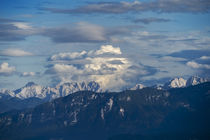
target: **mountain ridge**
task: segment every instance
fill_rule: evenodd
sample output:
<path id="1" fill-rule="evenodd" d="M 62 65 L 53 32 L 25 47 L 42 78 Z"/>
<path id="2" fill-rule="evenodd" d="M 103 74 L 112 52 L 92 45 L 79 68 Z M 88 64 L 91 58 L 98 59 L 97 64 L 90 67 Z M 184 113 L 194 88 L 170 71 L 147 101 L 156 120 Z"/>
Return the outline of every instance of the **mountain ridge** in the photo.
<path id="1" fill-rule="evenodd" d="M 12 97 L 16 97 L 22 99 L 30 98 L 33 97 L 50 100 L 69 95 L 70 94 L 74 93 L 74 92 L 87 90 L 88 91 L 101 92 L 106 91 L 101 88 L 100 84 L 94 81 L 89 81 L 91 82 L 84 82 L 78 83 L 76 82 L 59 84 L 54 87 L 44 87 L 40 85 L 35 84 L 34 82 L 28 82 L 26 85 L 21 88 L 17 89 L 13 91 L 5 89 L 0 90 L 0 96 L 4 94 Z M 205 82 L 209 81 L 209 79 L 205 78 L 201 78 L 197 76 L 193 76 L 186 80 L 180 77 L 181 78 L 174 78 L 167 82 L 162 86 L 158 84 L 150 87 L 153 87 L 161 90 L 162 89 L 178 88 L 185 87 L 192 85 L 196 85 Z M 133 87 L 128 89 L 135 90 L 144 88 L 148 86 L 146 86 L 142 84 L 137 84 Z"/>
<path id="2" fill-rule="evenodd" d="M 184 88 L 175 88 L 167 90 L 160 90 L 152 88 L 144 88 L 140 90 L 129 90 L 117 93 L 99 93 L 88 91 L 80 91 L 74 94 L 71 94 L 40 105 L 34 108 L 16 111 L 8 112 L 0 114 L 0 137 L 5 138 L 9 133 L 11 134 L 8 139 L 13 139 L 13 135 L 18 139 L 72 139 L 81 140 L 85 138 L 93 140 L 100 139 L 108 139 L 108 137 L 120 134 L 139 134 L 144 136 L 149 135 L 158 135 L 162 133 L 171 134 L 183 133 L 186 135 L 182 135 L 181 139 L 201 139 L 200 135 L 205 135 L 203 139 L 210 138 L 208 134 L 210 123 L 209 119 L 210 115 L 209 104 L 210 106 L 210 82 L 206 82 L 201 84 Z M 169 139 L 176 135 L 169 135 Z M 159 139 L 162 139 L 161 134 Z"/>
<path id="3" fill-rule="evenodd" d="M 0 109 L 1 107 L 0 113 L 14 109 L 20 109 L 29 107 L 33 107 L 41 103 L 43 103 L 49 101 L 72 94 L 78 91 L 85 91 L 102 92 L 106 92 L 100 87 L 99 83 L 98 83 L 94 81 L 90 81 L 92 82 L 87 82 L 75 83 L 77 82 L 59 84 L 54 87 L 44 87 L 34 83 L 35 82 L 30 82 L 21 88 L 17 89 L 13 91 L 4 89 L 0 91 Z M 160 90 L 165 90 L 173 88 L 183 88 L 192 85 L 194 85 L 208 81 L 208 79 L 202 78 L 196 76 L 192 76 L 187 80 L 182 79 L 184 78 L 175 78 L 163 85 L 156 85 L 151 87 Z M 147 87 L 142 84 L 138 84 L 132 88 L 128 89 L 131 90 L 139 90 Z M 23 103 L 21 101 L 22 99 Z"/>

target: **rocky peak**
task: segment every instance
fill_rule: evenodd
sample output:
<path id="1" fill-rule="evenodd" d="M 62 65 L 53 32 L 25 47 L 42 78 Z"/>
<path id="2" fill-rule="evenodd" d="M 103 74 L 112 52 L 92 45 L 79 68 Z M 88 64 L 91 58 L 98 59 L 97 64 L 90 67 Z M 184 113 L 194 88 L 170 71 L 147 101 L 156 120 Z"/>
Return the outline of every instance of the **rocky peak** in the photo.
<path id="1" fill-rule="evenodd" d="M 38 85 L 33 82 L 29 82 L 23 87 L 30 87 L 36 85 Z"/>
<path id="2" fill-rule="evenodd" d="M 137 84 L 132 88 L 131 89 L 131 90 L 135 90 L 142 89 L 145 87 L 143 84 Z"/>
<path id="3" fill-rule="evenodd" d="M 164 85 L 164 88 L 179 88 L 187 86 L 186 85 L 186 80 L 182 78 L 175 78 L 171 80 Z"/>
<path id="4" fill-rule="evenodd" d="M 193 85 L 193 86 L 198 84 L 203 83 L 208 81 L 208 79 L 199 77 L 197 76 L 193 76 L 189 78 L 186 83 L 186 86 L 190 86 Z"/>

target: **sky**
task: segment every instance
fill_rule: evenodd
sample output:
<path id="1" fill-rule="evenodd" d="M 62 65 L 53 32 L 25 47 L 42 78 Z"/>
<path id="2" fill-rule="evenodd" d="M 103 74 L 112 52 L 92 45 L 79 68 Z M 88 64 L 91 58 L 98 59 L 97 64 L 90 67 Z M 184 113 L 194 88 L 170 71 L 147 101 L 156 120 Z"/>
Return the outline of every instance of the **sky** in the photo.
<path id="1" fill-rule="evenodd" d="M 43 86 L 54 86 L 61 83 L 70 82 L 82 82 L 97 81 L 104 89 L 113 90 L 119 90 L 128 88 L 140 83 L 148 86 L 159 83 L 163 83 L 173 78 L 178 77 L 187 78 L 194 75 L 202 77 L 210 77 L 210 0 L 140 0 L 136 1 L 128 0 L 110 0 L 108 1 L 90 0 L 2 0 L 0 2 L 0 89 L 14 89 L 19 88 L 32 81 Z"/>

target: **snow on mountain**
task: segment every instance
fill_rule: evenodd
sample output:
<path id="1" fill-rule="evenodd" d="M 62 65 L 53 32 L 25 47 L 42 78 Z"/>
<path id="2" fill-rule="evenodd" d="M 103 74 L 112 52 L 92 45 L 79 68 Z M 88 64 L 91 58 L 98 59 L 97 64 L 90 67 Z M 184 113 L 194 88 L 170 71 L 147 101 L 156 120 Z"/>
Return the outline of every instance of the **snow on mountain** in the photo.
<path id="1" fill-rule="evenodd" d="M 164 88 L 162 84 L 157 84 L 151 87 L 156 89 L 160 90 L 163 90 Z"/>
<path id="2" fill-rule="evenodd" d="M 171 80 L 165 84 L 164 84 L 163 88 L 165 89 L 174 88 L 179 88 L 191 86 L 197 85 L 202 83 L 207 82 L 210 80 L 206 78 L 202 78 L 197 76 L 194 76 L 190 77 L 190 78 L 186 80 L 182 78 L 175 78 Z"/>
<path id="3" fill-rule="evenodd" d="M 168 89 L 169 88 L 177 88 L 186 87 L 186 82 L 188 81 L 182 78 L 175 78 L 171 80 L 165 84 L 164 83 L 164 88 Z"/>
<path id="4" fill-rule="evenodd" d="M 143 89 L 145 86 L 142 84 L 136 84 L 135 86 L 130 89 L 130 90 L 134 90 Z"/>
<path id="5" fill-rule="evenodd" d="M 32 82 L 27 83 L 25 86 L 19 89 L 13 91 L 5 89 L 1 89 L 0 92 L 0 98 L 7 97 L 16 97 L 20 99 L 25 99 L 35 97 L 41 99 L 50 100 L 69 95 L 78 91 L 84 91 L 84 90 L 88 91 L 99 92 L 103 92 L 102 88 L 100 86 L 97 82 L 93 81 L 89 82 L 84 82 L 78 83 L 74 82 L 70 83 L 65 83 L 59 84 L 54 87 L 44 87 L 36 84 Z M 182 78 L 175 78 L 171 80 L 162 86 L 163 85 L 158 84 L 152 87 L 160 90 L 164 89 L 177 88 L 185 87 L 198 84 L 209 81 L 208 79 L 197 77 L 199 76 L 193 76 L 186 80 Z M 129 89 L 131 90 L 135 90 L 145 88 L 145 86 L 141 84 L 137 84 L 132 88 Z"/>
<path id="6" fill-rule="evenodd" d="M 5 96 L 9 96 L 14 97 L 15 95 L 13 91 L 6 89 L 1 89 L 0 92 L 0 97 Z"/>
<path id="7" fill-rule="evenodd" d="M 189 78 L 186 83 L 186 86 L 191 86 L 192 84 L 192 86 L 202 83 L 209 81 L 208 79 L 199 77 L 197 76 L 193 76 Z"/>
<path id="8" fill-rule="evenodd" d="M 70 83 L 58 84 L 55 88 L 51 88 L 51 92 L 55 93 L 56 94 L 52 94 L 52 99 L 58 98 L 59 97 L 63 97 L 75 92 L 80 91 L 84 91 L 84 90 L 96 92 L 100 92 L 103 90 L 100 87 L 100 86 L 97 82 L 93 81 L 89 82 L 87 82 L 77 83 L 76 82 Z"/>
<path id="9" fill-rule="evenodd" d="M 24 99 L 34 97 L 42 99 L 46 99 L 49 100 L 57 98 L 66 96 L 72 93 L 79 91 L 88 90 L 88 91 L 101 92 L 100 85 L 97 83 L 93 81 L 89 82 L 75 83 L 77 82 L 71 83 L 67 83 L 59 84 L 54 87 L 43 87 L 32 82 L 30 82 L 23 87 L 14 91 L 14 96 L 12 97 L 18 97 L 16 98 Z"/>
<path id="10" fill-rule="evenodd" d="M 43 99 L 47 97 L 47 94 L 49 94 L 49 92 L 48 88 L 43 87 L 32 82 L 27 83 L 24 87 L 23 87 L 14 91 L 15 95 L 15 97 L 22 99 L 24 99 L 32 97 L 36 97 L 42 99 Z"/>

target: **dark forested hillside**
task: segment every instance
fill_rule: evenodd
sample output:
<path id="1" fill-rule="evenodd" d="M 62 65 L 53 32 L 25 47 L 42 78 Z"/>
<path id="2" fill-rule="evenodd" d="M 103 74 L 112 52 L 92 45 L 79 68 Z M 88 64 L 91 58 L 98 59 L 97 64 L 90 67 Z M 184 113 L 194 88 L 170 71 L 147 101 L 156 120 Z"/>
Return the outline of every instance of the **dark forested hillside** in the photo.
<path id="1" fill-rule="evenodd" d="M 121 140 L 162 139 L 210 139 L 210 83 L 208 82 L 202 84 L 185 88 L 179 88 L 167 90 L 159 90 L 151 88 L 146 88 L 139 90 L 130 91 L 130 90 L 117 93 L 96 93 L 88 91 L 79 92 L 40 105 L 32 109 L 28 109 L 17 111 L 12 111 L 4 113 L 0 115 L 0 139 L 8 140 L 13 139 L 25 139 L 30 140 L 41 139 L 45 140 L 52 139 L 80 140 L 85 139 L 96 140 L 100 139 Z"/>

